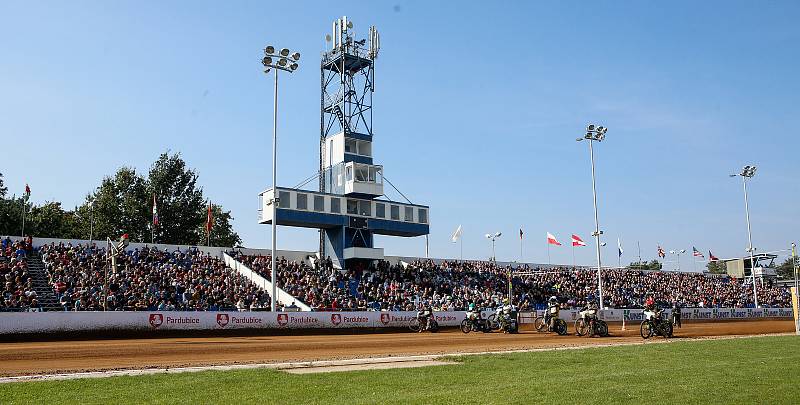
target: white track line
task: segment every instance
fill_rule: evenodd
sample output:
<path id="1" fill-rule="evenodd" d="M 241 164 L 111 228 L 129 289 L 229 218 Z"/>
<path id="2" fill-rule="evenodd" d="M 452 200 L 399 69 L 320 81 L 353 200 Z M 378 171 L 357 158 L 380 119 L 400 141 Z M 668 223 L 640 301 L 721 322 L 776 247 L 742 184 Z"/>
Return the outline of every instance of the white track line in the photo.
<path id="1" fill-rule="evenodd" d="M 712 340 L 722 340 L 774 336 L 795 335 L 791 333 L 778 333 L 751 335 L 716 336 L 674 339 L 645 340 L 634 342 L 619 342 L 603 344 L 589 344 L 554 347 L 475 352 L 457 352 L 445 354 L 419 355 L 392 357 L 378 357 L 337 360 L 304 361 L 298 362 L 270 363 L 227 365 L 137 369 L 51 374 L 30 375 L 6 377 L 0 377 L 0 383 L 67 380 L 87 378 L 103 378 L 119 376 L 140 376 L 144 375 L 186 373 L 208 371 L 224 371 L 254 369 L 265 369 L 284 370 L 306 368 L 328 367 L 385 363 L 389 364 L 440 360 L 452 357 L 497 354 L 505 354 L 588 349 L 608 347 L 615 347 L 651 344 L 665 344 L 677 342 Z"/>

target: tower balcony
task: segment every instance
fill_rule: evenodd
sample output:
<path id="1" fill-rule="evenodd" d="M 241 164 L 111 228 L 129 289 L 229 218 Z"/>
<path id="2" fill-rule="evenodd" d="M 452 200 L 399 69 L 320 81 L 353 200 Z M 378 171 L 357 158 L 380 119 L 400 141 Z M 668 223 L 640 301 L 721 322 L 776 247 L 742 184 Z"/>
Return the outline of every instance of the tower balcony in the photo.
<path id="1" fill-rule="evenodd" d="M 383 195 L 383 185 L 382 166 L 351 162 L 346 162 L 344 169 L 344 194 L 350 196 L 354 196 L 377 197 Z"/>

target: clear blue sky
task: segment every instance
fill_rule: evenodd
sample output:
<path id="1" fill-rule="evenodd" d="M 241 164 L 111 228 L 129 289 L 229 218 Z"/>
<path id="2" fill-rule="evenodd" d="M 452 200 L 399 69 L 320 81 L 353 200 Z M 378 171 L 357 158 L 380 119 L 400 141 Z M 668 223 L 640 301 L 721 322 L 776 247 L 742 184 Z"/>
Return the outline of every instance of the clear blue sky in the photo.
<path id="1" fill-rule="evenodd" d="M 207 195 L 234 213 L 236 229 L 249 247 L 269 246 L 269 227 L 256 225 L 257 193 L 270 186 L 272 86 L 258 64 L 264 44 L 287 46 L 303 53 L 300 70 L 282 81 L 279 108 L 279 185 L 293 186 L 314 172 L 318 163 L 319 109 L 319 56 L 333 20 L 347 14 L 361 37 L 373 23 L 381 32 L 382 48 L 376 70 L 374 155 L 390 180 L 415 202 L 431 205 L 431 252 L 434 257 L 458 257 L 458 245 L 449 242 L 450 233 L 463 223 L 465 257 L 486 258 L 491 253 L 484 233 L 502 230 L 496 253 L 500 260 L 519 259 L 518 227 L 525 228 L 525 261 L 546 262 L 545 232 L 555 233 L 566 246 L 550 250 L 554 262 L 570 263 L 569 234 L 578 233 L 590 244 L 576 253 L 579 264 L 593 262 L 591 184 L 587 145 L 575 141 L 590 120 L 609 127 L 607 140 L 596 147 L 601 228 L 607 236 L 606 261 L 616 264 L 616 238 L 622 238 L 626 262 L 635 259 L 638 240 L 645 259 L 654 258 L 658 242 L 667 249 L 696 248 L 723 257 L 740 256 L 747 246 L 741 180 L 726 177 L 748 163 L 760 169 L 750 188 L 754 244 L 763 251 L 785 248 L 799 238 L 798 128 L 800 83 L 800 3 L 791 1 L 573 2 L 517 2 L 487 7 L 488 2 L 372 2 L 335 4 L 331 2 L 67 2 L 3 1 L 0 5 L 0 169 L 11 192 L 20 193 L 28 181 L 35 201 L 58 200 L 71 208 L 119 166 L 128 165 L 143 171 L 164 150 L 179 151 L 198 174 Z M 279 229 L 279 248 L 314 250 L 317 242 L 315 231 Z M 379 238 L 388 254 L 424 255 L 424 239 Z"/>

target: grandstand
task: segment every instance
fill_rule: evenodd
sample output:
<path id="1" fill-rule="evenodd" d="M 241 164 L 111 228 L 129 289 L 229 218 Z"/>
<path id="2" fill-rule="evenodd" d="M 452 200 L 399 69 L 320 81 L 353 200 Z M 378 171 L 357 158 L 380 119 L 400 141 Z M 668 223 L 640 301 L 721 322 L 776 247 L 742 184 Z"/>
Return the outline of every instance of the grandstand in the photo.
<path id="1" fill-rule="evenodd" d="M 266 250 L 132 244 L 118 262 L 118 271 L 109 270 L 104 247 L 77 240 L 32 239 L 28 242 L 5 237 L 0 258 L 0 275 L 5 280 L 2 311 L 264 311 L 269 309 L 270 257 Z M 515 267 L 492 262 L 388 257 L 365 268 L 337 269 L 330 260 L 320 260 L 313 252 L 280 252 L 277 273 L 278 298 L 284 309 L 324 311 L 410 311 L 425 303 L 443 311 L 460 311 L 473 302 L 484 308 L 496 307 L 507 295 L 509 275 L 516 271 Z M 752 308 L 752 289 L 747 279 L 716 275 L 622 269 L 608 269 L 603 272 L 605 294 L 609 308 L 640 308 L 646 296 L 652 294 L 660 305 L 667 306 L 676 300 L 686 307 L 733 308 Z M 594 297 L 596 290 L 596 273 L 590 269 L 565 266 L 546 267 L 535 264 L 523 264 L 525 271 L 512 277 L 513 302 L 524 310 L 541 308 L 549 296 L 556 295 L 564 308 L 578 308 Z M 790 307 L 789 289 L 766 282 L 758 291 L 761 305 L 767 307 Z"/>

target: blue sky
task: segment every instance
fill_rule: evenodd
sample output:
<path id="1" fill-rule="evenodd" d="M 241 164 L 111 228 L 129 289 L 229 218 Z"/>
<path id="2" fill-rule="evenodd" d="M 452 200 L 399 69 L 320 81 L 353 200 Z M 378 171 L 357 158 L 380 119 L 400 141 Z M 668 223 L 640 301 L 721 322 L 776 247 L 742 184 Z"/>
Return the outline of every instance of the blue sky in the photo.
<path id="1" fill-rule="evenodd" d="M 784 249 L 797 238 L 800 223 L 796 120 L 800 113 L 799 2 L 516 2 L 490 6 L 485 2 L 255 2 L 63 2 L 7 1 L 0 3 L 0 129 L 4 141 L 0 169 L 10 190 L 19 193 L 29 182 L 35 201 L 58 200 L 73 207 L 106 176 L 125 164 L 143 171 L 164 150 L 179 151 L 198 172 L 206 194 L 234 213 L 236 229 L 249 247 L 269 246 L 269 228 L 256 224 L 257 193 L 270 186 L 272 102 L 272 84 L 263 74 L 258 61 L 267 42 L 302 52 L 301 69 L 282 80 L 279 108 L 279 185 L 293 186 L 316 170 L 319 129 L 319 56 L 333 20 L 346 14 L 361 37 L 373 23 L 381 32 L 382 48 L 376 70 L 374 155 L 390 180 L 415 202 L 431 205 L 431 254 L 436 257 L 458 257 L 458 246 L 448 236 L 463 223 L 465 257 L 487 258 L 491 250 L 484 233 L 503 231 L 496 248 L 499 261 L 519 259 L 518 228 L 525 228 L 524 260 L 546 262 L 545 232 L 550 231 L 568 245 L 570 233 L 579 233 L 590 246 L 575 250 L 578 263 L 593 263 L 591 181 L 587 146 L 575 141 L 589 121 L 610 127 L 607 140 L 596 147 L 600 220 L 610 246 L 604 250 L 605 261 L 616 264 L 616 237 L 623 239 L 625 263 L 636 258 L 636 241 L 641 243 L 643 259 L 655 258 L 656 248 L 712 250 L 719 257 L 741 256 L 747 244 L 741 181 L 726 177 L 748 163 L 760 168 L 750 187 L 754 244 L 762 251 Z M 315 249 L 316 232 L 280 228 L 279 248 Z M 424 255 L 424 239 L 379 238 L 387 254 Z M 571 249 L 551 248 L 552 262 L 571 263 Z M 684 258 L 682 268 L 692 268 L 691 259 Z"/>

